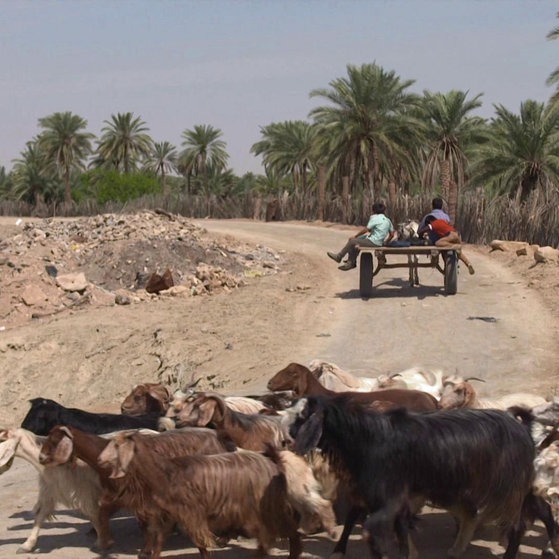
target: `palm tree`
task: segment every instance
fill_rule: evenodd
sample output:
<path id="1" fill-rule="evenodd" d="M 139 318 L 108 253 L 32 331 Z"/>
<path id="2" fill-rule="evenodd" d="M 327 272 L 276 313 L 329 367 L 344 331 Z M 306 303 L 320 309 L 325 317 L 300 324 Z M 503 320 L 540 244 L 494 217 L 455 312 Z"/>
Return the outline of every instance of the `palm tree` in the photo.
<path id="1" fill-rule="evenodd" d="M 331 89 L 318 89 L 311 91 L 310 97 L 323 97 L 331 104 L 313 109 L 310 114 L 330 138 L 325 147 L 329 152 L 329 159 L 332 166 L 336 166 L 344 173 L 355 189 L 359 178 L 374 199 L 375 190 L 382 178 L 390 175 L 395 160 L 407 167 L 412 164 L 411 147 L 419 140 L 421 127 L 411 110 L 418 104 L 418 96 L 406 92 L 414 80 L 402 80 L 393 72 L 388 72 L 375 64 L 364 64 L 360 67 L 347 65 L 347 78 L 338 78 L 329 83 Z"/>
<path id="2" fill-rule="evenodd" d="M 222 135 L 222 131 L 209 125 L 197 125 L 191 130 L 187 129 L 183 131 L 182 135 L 183 139 L 182 145 L 184 148 L 179 157 L 179 168 L 189 179 L 189 185 L 191 177 L 198 177 L 202 179 L 204 189 L 207 190 L 208 176 L 208 167 L 212 167 L 214 172 L 218 172 L 226 167 L 229 157 L 226 150 L 226 143 L 221 139 Z"/>
<path id="3" fill-rule="evenodd" d="M 559 185 L 559 105 L 551 103 L 545 105 L 532 99 L 521 103 L 519 115 L 512 113 L 500 104 L 495 107 L 496 115 L 491 123 L 492 139 L 480 149 L 477 160 L 472 167 L 472 174 L 480 183 L 490 183 L 496 186 L 497 191 L 507 192 L 511 195 L 520 194 L 520 201 L 525 201 L 531 192 L 540 187 L 545 188 L 550 184 Z"/>
<path id="4" fill-rule="evenodd" d="M 160 175 L 162 179 L 162 185 L 163 195 L 167 194 L 166 176 L 171 173 L 177 171 L 177 156 L 176 147 L 166 141 L 155 143 L 152 153 L 148 157 L 145 166 L 146 170 L 153 171 L 156 175 Z"/>
<path id="5" fill-rule="evenodd" d="M 467 100 L 467 92 L 452 90 L 446 94 L 424 91 L 422 110 L 423 117 L 426 123 L 426 160 L 423 173 L 423 184 L 432 188 L 439 180 L 442 186 L 442 193 L 448 204 L 450 216 L 455 220 L 456 216 L 458 192 L 464 187 L 466 169 L 468 162 L 466 155 L 467 149 L 472 145 L 486 140 L 486 132 L 485 121 L 479 117 L 467 116 L 474 110 L 480 107 L 482 94 L 478 94 L 472 100 Z"/>
<path id="6" fill-rule="evenodd" d="M 64 195 L 65 203 L 68 207 L 72 203 L 71 184 L 71 175 L 74 171 L 84 169 L 86 158 L 91 154 L 91 141 L 95 135 L 83 131 L 87 125 L 87 121 L 79 116 L 68 112 L 61 113 L 57 112 L 49 116 L 39 119 L 39 125 L 43 130 L 38 137 L 38 146 L 49 168 L 54 169 L 64 184 Z"/>
<path id="7" fill-rule="evenodd" d="M 10 195 L 17 200 L 21 200 L 33 205 L 37 205 L 45 196 L 46 191 L 49 190 L 49 183 L 53 182 L 47 178 L 48 174 L 45 170 L 45 158 L 40 149 L 36 140 L 26 143 L 26 149 L 20 154 L 20 158 L 14 160 L 14 167 L 12 173 L 12 184 Z"/>
<path id="8" fill-rule="evenodd" d="M 556 85 L 555 91 L 550 100 L 553 102 L 559 101 L 559 66 L 550 74 L 546 81 L 546 85 Z M 546 35 L 547 39 L 554 40 L 559 38 L 559 25 L 553 29 Z M 559 19 L 559 11 L 556 15 Z"/>
<path id="9" fill-rule="evenodd" d="M 135 170 L 138 163 L 144 158 L 149 156 L 153 148 L 153 141 L 147 133 L 149 130 L 145 122 L 139 117 L 134 118 L 133 112 L 111 115 L 111 121 L 103 121 L 106 125 L 102 130 L 102 135 L 97 147 L 97 156 L 93 165 L 113 168 L 127 174 Z"/>
<path id="10" fill-rule="evenodd" d="M 317 133 L 317 127 L 304 121 L 286 121 L 271 124 L 261 128 L 262 139 L 251 147 L 250 152 L 257 156 L 263 155 L 263 163 L 266 170 L 279 176 L 291 175 L 296 194 L 301 186 L 304 192 L 307 186 L 307 173 L 314 167 L 313 156 L 315 148 Z"/>

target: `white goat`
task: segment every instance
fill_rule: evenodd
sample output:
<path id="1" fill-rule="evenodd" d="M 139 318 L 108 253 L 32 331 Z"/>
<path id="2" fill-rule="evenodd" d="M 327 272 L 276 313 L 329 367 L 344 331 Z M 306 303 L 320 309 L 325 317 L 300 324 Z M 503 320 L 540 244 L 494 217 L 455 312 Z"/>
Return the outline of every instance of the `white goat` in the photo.
<path id="1" fill-rule="evenodd" d="M 376 377 L 357 377 L 345 371 L 335 364 L 315 358 L 309 364 L 309 369 L 322 385 L 331 390 L 340 392 L 347 391 L 356 391 L 365 392 L 393 388 L 420 390 L 432 394 L 435 398 L 439 399 L 442 393 L 444 372 L 437 370 L 430 370 L 419 367 L 410 368 L 396 373 L 380 375 Z"/>
<path id="2" fill-rule="evenodd" d="M 442 371 L 437 369 L 433 370 L 427 369 L 420 367 L 415 367 L 389 375 L 390 378 L 399 378 L 404 381 L 407 388 L 418 390 L 431 394 L 438 400 L 440 399 L 443 391 L 443 380 L 447 377 Z"/>
<path id="3" fill-rule="evenodd" d="M 381 388 L 378 378 L 364 377 L 357 377 L 345 371 L 335 364 L 318 359 L 315 359 L 310 362 L 308 367 L 321 384 L 330 390 L 339 392 L 350 391 L 368 392 L 373 390 L 377 390 Z"/>
<path id="4" fill-rule="evenodd" d="M 404 222 L 398 223 L 397 229 L 398 235 L 398 239 L 405 240 L 409 240 L 413 238 L 418 238 L 419 222 L 411 219 L 406 219 Z"/>
<path id="5" fill-rule="evenodd" d="M 546 399 L 541 396 L 528 393 L 517 393 L 509 394 L 496 398 L 479 398 L 477 392 L 469 380 L 474 380 L 485 382 L 481 379 L 474 377 L 464 378 L 460 376 L 454 375 L 445 378 L 443 384 L 443 392 L 439 403 L 442 409 L 456 409 L 460 408 L 481 409 L 496 409 L 505 410 L 510 407 L 515 406 L 519 406 L 530 409 L 536 406 L 546 403 Z"/>
<path id="6" fill-rule="evenodd" d="M 11 467 L 14 457 L 22 458 L 31 464 L 39 473 L 39 495 L 33 510 L 35 515 L 33 527 L 27 540 L 18 548 L 18 553 L 31 552 L 36 546 L 40 530 L 45 520 L 52 518 L 58 504 L 79 511 L 91 521 L 98 535 L 99 532 L 97 520 L 98 516 L 101 487 L 97 473 L 81 460 L 77 460 L 74 464 L 50 468 L 46 468 L 39 463 L 39 455 L 41 446 L 46 437 L 40 437 L 22 428 L 0 431 L 0 466 L 0 473 L 4 473 Z"/>

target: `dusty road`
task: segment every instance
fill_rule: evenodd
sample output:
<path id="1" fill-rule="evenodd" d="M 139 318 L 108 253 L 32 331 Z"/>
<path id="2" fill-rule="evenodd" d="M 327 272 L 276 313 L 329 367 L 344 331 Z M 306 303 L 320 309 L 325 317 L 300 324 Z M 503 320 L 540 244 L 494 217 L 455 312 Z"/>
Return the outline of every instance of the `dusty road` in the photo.
<path id="1" fill-rule="evenodd" d="M 443 295 L 441 275 L 434 270 L 420 270 L 421 287 L 406 287 L 405 270 L 383 270 L 375 279 L 375 296 L 365 301 L 359 297 L 357 271 L 340 272 L 324 252 L 340 248 L 352 231 L 299 224 L 204 220 L 197 222 L 211 232 L 230 234 L 294 254 L 298 269 L 267 283 L 266 289 L 252 288 L 240 294 L 246 306 L 234 305 L 231 300 L 190 302 L 183 308 L 178 303 L 142 311 L 135 308 L 96 311 L 89 320 L 106 320 L 107 335 L 114 335 L 112 328 L 152 328 L 159 311 L 170 324 L 203 318 L 207 327 L 240 329 L 249 343 L 235 342 L 235 351 L 218 355 L 206 365 L 206 373 L 223 366 L 229 361 L 235 366 L 244 361 L 254 375 L 255 363 L 262 362 L 262 375 L 247 384 L 247 391 L 264 387 L 271 371 L 290 361 L 306 362 L 313 358 L 323 358 L 362 375 L 391 372 L 419 365 L 481 377 L 487 381 L 482 390 L 489 395 L 524 390 L 545 394 L 553 393 L 557 384 L 556 366 L 559 349 L 559 317 L 552 315 L 534 291 L 526 289 L 518 279 L 487 255 L 486 249 L 470 249 L 470 258 L 477 269 L 474 277 L 460 269 L 457 296 Z M 36 491 L 36 474 L 31 467 L 20 462 L 0 478 L 0 559 L 13 558 L 17 549 L 29 534 Z M 87 548 L 92 542 L 87 523 L 63 511 L 41 532 L 38 551 L 23 556 L 59 559 L 91 559 L 99 556 Z M 452 523 L 446 513 L 424 513 L 418 529 L 417 544 L 426 559 L 442 559 L 452 540 Z M 81 330 L 77 320 L 85 321 L 78 315 L 4 333 L 5 347 L 13 340 L 59 340 Z M 135 558 L 141 540 L 134 520 L 124 516 L 111 521 L 117 542 L 112 557 Z M 464 559 L 489 559 L 502 549 L 479 536 L 467 552 Z M 305 540 L 305 557 L 326 557 L 333 545 L 322 535 Z M 538 526 L 527 536 L 521 558 L 538 558 L 544 539 Z M 196 551 L 183 547 L 184 538 L 174 535 L 162 557 L 167 559 L 198 555 Z M 239 542 L 215 553 L 215 558 L 238 559 L 249 556 L 247 542 Z M 347 557 L 355 559 L 367 556 L 356 529 Z M 71 345 L 75 360 L 80 360 L 80 347 L 75 339 Z M 300 285 L 302 297 L 286 292 Z M 12 366 L 10 349 L 0 354 Z M 273 555 L 286 556 L 285 546 L 278 548 Z M 114 353 L 111 358 L 123 360 L 123 354 Z M 493 323 L 475 317 L 494 317 Z M 238 317 L 243 308 L 249 317 Z M 265 341 L 266 353 L 262 349 L 260 336 Z M 141 352 L 141 337 L 135 350 Z M 181 339 L 172 342 L 180 347 Z"/>
<path id="2" fill-rule="evenodd" d="M 339 250 L 351 232 L 282 223 L 231 222 L 224 220 L 198 222 L 209 230 L 254 239 L 272 247 L 300 252 L 302 258 L 311 258 L 309 265 L 320 266 L 325 294 L 320 303 L 318 323 L 309 322 L 307 336 L 320 336 L 319 324 L 326 336 L 320 337 L 315 352 L 317 356 L 363 375 L 401 370 L 416 365 L 438 368 L 450 373 L 457 372 L 465 376 L 478 376 L 487 380 L 485 389 L 495 394 L 529 389 L 547 392 L 555 387 L 558 380 L 556 363 L 559 352 L 558 339 L 558 317 L 551 315 L 534 292 L 524 287 L 522 282 L 490 257 L 486 248 L 468 250 L 477 272 L 471 277 L 463 266 L 459 267 L 458 292 L 455 296 L 444 296 L 442 274 L 430 268 L 420 269 L 420 287 L 411 288 L 407 284 L 407 269 L 382 270 L 374 279 L 375 295 L 365 301 L 358 294 L 358 271 L 338 272 L 337 265 L 326 257 L 326 250 Z M 471 317 L 493 317 L 496 322 L 488 322 Z"/>

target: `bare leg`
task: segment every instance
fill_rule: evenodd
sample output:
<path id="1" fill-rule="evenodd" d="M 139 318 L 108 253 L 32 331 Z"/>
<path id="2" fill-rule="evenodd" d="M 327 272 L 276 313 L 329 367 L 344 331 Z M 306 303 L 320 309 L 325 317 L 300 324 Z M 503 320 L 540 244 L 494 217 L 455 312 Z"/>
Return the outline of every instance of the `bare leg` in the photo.
<path id="1" fill-rule="evenodd" d="M 447 236 L 440 239 L 435 242 L 435 246 L 443 248 L 452 248 L 457 245 L 461 244 L 461 239 L 459 235 L 453 232 Z M 471 275 L 474 269 L 471 263 L 462 250 L 458 250 L 457 253 L 458 257 L 468 268 Z"/>

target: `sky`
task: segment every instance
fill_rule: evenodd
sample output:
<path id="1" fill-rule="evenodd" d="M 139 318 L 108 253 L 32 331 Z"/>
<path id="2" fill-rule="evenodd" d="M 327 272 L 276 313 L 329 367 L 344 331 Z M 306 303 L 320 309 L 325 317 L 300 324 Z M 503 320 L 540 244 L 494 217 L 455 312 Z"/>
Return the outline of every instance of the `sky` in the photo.
<path id="1" fill-rule="evenodd" d="M 9 170 L 31 140 L 41 131 L 37 120 L 56 112 L 72 112 L 87 120 L 87 130 L 98 136 L 113 114 L 131 112 L 145 122 L 154 141 L 168 141 L 180 151 L 183 132 L 199 124 L 221 129 L 230 156 L 229 165 L 237 175 L 263 172 L 260 159 L 249 153 L 252 145 L 261 139 L 261 128 L 273 122 L 307 119 L 312 108 L 327 104 L 324 99 L 309 96 L 314 89 L 328 88 L 331 81 L 347 76 L 347 66 L 374 63 L 406 80 L 414 80 L 409 92 L 445 92 L 456 89 L 469 92 L 468 99 L 483 93 L 479 115 L 491 119 L 497 103 L 518 114 L 521 103 L 529 98 L 546 103 L 554 89 L 545 80 L 559 65 L 559 40 L 549 41 L 545 36 L 559 24 L 557 0 L 95 0 L 0 0 L 0 114 L 0 165 Z"/>

